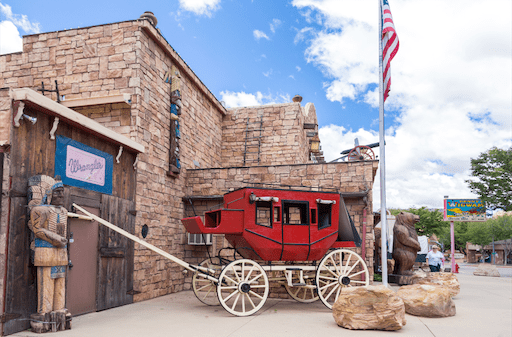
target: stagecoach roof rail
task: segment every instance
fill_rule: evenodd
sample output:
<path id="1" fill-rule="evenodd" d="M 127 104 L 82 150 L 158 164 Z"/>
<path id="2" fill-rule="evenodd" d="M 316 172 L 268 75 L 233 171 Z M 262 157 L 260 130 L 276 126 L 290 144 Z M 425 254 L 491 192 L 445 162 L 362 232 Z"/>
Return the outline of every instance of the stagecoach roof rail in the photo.
<path id="1" fill-rule="evenodd" d="M 295 189 L 300 190 L 306 190 L 320 192 L 339 192 L 338 188 L 331 187 L 309 186 L 303 186 L 291 185 L 272 183 L 262 183 L 246 181 L 245 180 L 241 182 L 248 185 L 247 186 L 241 187 L 233 190 L 233 191 L 252 187 L 257 188 L 261 188 L 263 187 L 251 186 L 249 185 L 259 185 L 263 186 L 268 185 L 267 189 L 286 189 L 291 190 Z"/>
<path id="2" fill-rule="evenodd" d="M 367 197 L 370 190 L 366 186 L 365 190 L 357 192 L 340 192 L 339 189 L 335 188 L 316 187 L 300 186 L 286 185 L 267 183 L 258 183 L 242 181 L 245 183 L 259 185 L 278 186 L 282 188 L 268 187 L 246 186 L 231 190 L 230 192 L 247 188 L 267 189 L 276 190 L 291 190 L 295 189 L 301 191 L 307 190 L 312 191 L 311 188 L 315 188 L 318 189 L 313 192 L 335 193 L 339 193 L 344 198 L 362 198 Z"/>

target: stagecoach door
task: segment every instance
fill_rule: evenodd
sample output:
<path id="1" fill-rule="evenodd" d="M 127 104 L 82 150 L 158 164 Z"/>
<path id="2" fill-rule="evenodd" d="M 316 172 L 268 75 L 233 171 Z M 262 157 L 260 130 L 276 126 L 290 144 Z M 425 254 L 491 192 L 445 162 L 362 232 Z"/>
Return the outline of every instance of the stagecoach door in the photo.
<path id="1" fill-rule="evenodd" d="M 289 260 L 302 261 L 307 260 L 309 255 L 310 233 L 309 202 L 305 201 L 298 201 L 282 200 L 282 233 L 283 245 L 281 257 L 281 260 Z"/>

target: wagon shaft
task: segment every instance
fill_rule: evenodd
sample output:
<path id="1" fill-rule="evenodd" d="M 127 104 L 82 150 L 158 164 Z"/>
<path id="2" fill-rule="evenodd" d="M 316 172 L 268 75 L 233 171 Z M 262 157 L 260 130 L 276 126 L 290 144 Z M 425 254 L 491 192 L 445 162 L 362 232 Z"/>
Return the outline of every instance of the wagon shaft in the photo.
<path id="1" fill-rule="evenodd" d="M 78 210 L 82 212 L 87 215 L 101 224 L 138 243 L 166 258 L 193 272 L 195 272 L 200 269 L 208 272 L 208 268 L 201 268 L 197 266 L 189 264 L 182 260 L 166 252 L 159 248 L 144 241 L 130 233 L 107 221 L 91 213 L 74 203 L 73 202 L 73 206 Z M 216 278 L 200 273 L 202 277 L 206 278 L 215 282 L 219 281 Z"/>

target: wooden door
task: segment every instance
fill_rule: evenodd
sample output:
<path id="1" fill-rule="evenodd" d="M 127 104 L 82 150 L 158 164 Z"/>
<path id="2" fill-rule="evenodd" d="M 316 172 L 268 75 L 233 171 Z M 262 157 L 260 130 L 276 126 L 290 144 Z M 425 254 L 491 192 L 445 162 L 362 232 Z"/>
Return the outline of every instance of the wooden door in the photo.
<path id="1" fill-rule="evenodd" d="M 132 303 L 133 301 L 133 274 L 134 252 L 134 243 L 129 239 L 105 226 L 99 227 L 99 259 L 98 276 L 97 311 Z M 135 202 L 108 195 L 102 195 L 101 210 L 101 217 L 111 223 L 133 234 L 135 226 L 135 217 L 129 212 L 135 209 Z"/>
<path id="2" fill-rule="evenodd" d="M 96 310 L 96 289 L 98 258 L 98 234 L 100 225 L 98 222 L 78 219 L 74 218 L 68 218 L 68 231 L 70 239 L 69 245 L 69 257 L 70 263 L 67 274 L 66 301 L 66 307 L 73 316 L 97 311 Z M 95 215 L 100 216 L 100 208 L 83 207 L 88 211 Z"/>

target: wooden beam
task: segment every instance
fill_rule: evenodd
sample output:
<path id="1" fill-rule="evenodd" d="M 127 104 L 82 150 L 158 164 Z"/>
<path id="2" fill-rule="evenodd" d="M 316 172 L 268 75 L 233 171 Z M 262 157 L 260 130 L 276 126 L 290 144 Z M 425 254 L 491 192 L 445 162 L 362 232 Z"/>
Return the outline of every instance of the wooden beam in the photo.
<path id="1" fill-rule="evenodd" d="M 318 124 L 310 123 L 304 123 L 304 129 L 315 129 L 317 125 Z"/>
<path id="2" fill-rule="evenodd" d="M 47 114 L 54 116 L 71 125 L 82 129 L 109 141 L 117 145 L 121 145 L 130 150 L 139 153 L 144 153 L 144 146 L 134 141 L 127 137 L 116 132 L 85 116 L 32 90 L 28 88 L 21 88 L 11 90 L 11 96 L 14 101 L 22 101 L 35 108 L 39 107 L 40 110 Z"/>
<path id="3" fill-rule="evenodd" d="M 60 103 L 65 106 L 70 108 L 79 107 L 98 105 L 110 104 L 119 103 L 124 103 L 130 106 L 131 104 L 131 94 L 126 94 L 113 95 L 109 96 L 95 97 L 75 99 L 61 101 Z"/>

